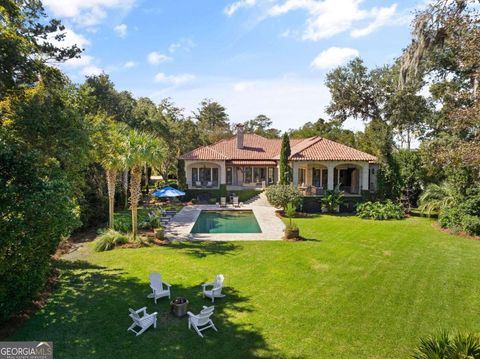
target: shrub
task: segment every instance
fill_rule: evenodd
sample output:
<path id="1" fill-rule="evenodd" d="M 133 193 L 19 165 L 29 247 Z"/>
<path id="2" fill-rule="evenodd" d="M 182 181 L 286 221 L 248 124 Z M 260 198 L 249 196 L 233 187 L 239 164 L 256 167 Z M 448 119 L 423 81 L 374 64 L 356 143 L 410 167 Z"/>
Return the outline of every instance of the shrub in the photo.
<path id="1" fill-rule="evenodd" d="M 412 357 L 416 359 L 424 359 L 439 358 L 437 359 L 463 358 L 480 359 L 480 336 L 470 333 L 459 333 L 455 335 L 451 335 L 445 332 L 442 332 L 436 335 L 421 339 L 419 345 L 415 350 Z"/>
<path id="2" fill-rule="evenodd" d="M 461 208 L 457 206 L 453 206 L 451 207 L 446 207 L 441 210 L 439 214 L 439 222 L 442 228 L 448 228 L 452 229 L 457 230 L 461 229 L 461 224 L 462 218 L 464 214 Z"/>
<path id="3" fill-rule="evenodd" d="M 476 216 L 469 215 L 465 215 L 462 219 L 461 226 L 463 230 L 467 233 L 471 235 L 480 235 L 480 217 Z"/>
<path id="4" fill-rule="evenodd" d="M 266 188 L 266 196 L 269 202 L 275 207 L 285 209 L 289 203 L 290 203 L 296 207 L 300 205 L 301 201 L 301 195 L 300 191 L 296 188 L 290 185 L 273 185 Z"/>
<path id="5" fill-rule="evenodd" d="M 0 322 L 5 320 L 28 303 L 31 299 L 43 286 L 50 271 L 50 259 L 61 240 L 69 235 L 71 231 L 80 225 L 78 218 L 78 209 L 72 195 L 72 187 L 68 180 L 52 161 L 50 174 L 46 173 L 47 168 L 35 153 L 26 152 L 23 143 L 7 144 L 5 138 L 0 138 L 0 279 Z"/>
<path id="6" fill-rule="evenodd" d="M 326 209 L 328 213 L 332 213 L 336 211 L 339 206 L 343 203 L 344 198 L 344 194 L 342 191 L 334 190 L 328 190 L 322 199 L 322 207 Z"/>
<path id="7" fill-rule="evenodd" d="M 405 215 L 403 208 L 401 204 L 397 204 L 391 201 L 392 200 L 388 200 L 384 202 L 368 202 L 362 203 L 357 206 L 357 216 L 364 219 L 384 220 L 393 219 L 403 219 Z"/>
<path id="8" fill-rule="evenodd" d="M 114 222 L 114 229 L 119 232 L 123 233 L 127 233 L 131 232 L 131 222 L 130 218 L 126 217 L 118 217 L 120 218 L 116 218 Z"/>
<path id="9" fill-rule="evenodd" d="M 97 239 L 95 246 L 95 251 L 99 252 L 111 250 L 116 246 L 123 245 L 121 244 L 126 244 L 129 240 L 128 236 L 122 233 L 110 229 L 101 234 Z"/>

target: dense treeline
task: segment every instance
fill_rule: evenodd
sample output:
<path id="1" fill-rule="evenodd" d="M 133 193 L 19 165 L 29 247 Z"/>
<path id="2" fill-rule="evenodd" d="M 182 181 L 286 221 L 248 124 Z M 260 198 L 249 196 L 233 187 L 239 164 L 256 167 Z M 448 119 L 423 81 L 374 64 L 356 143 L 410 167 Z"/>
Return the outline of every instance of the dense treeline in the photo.
<path id="1" fill-rule="evenodd" d="M 168 98 L 156 103 L 147 97 L 135 98 L 130 92 L 117 90 L 107 74 L 87 77 L 82 84 L 74 84 L 57 68 L 49 65 L 80 56 L 79 47 L 61 47 L 63 27 L 59 21 L 48 19 L 39 1 L 22 1 L 6 0 L 0 6 L 0 228 L 0 321 L 5 320 L 29 301 L 45 282 L 50 268 L 50 258 L 60 242 L 75 230 L 109 222 L 113 226 L 113 206 L 130 206 L 135 219 L 141 185 L 148 187 L 148 179 L 153 171 L 166 178 L 179 174 L 179 187 L 185 187 L 184 164 L 176 158 L 183 152 L 232 136 L 234 130 L 225 108 L 215 100 L 205 99 L 191 116 Z M 290 137 L 322 136 L 376 155 L 380 160 L 379 197 L 438 212 L 442 225 L 480 235 L 479 145 L 480 137 L 479 95 L 480 43 L 478 12 L 464 1 L 449 2 L 439 1 L 416 15 L 412 43 L 395 63 L 369 70 L 360 58 L 329 72 L 326 83 L 331 93 L 331 101 L 327 109 L 330 120 L 319 119 L 287 132 Z M 263 114 L 245 122 L 245 131 L 271 138 L 281 138 L 281 131 L 272 127 L 272 120 Z M 343 123 L 352 118 L 365 122 L 365 130 L 357 132 L 345 129 Z M 420 142 L 419 149 L 411 149 L 414 140 Z M 47 41 L 52 37 L 56 38 L 55 45 Z"/>

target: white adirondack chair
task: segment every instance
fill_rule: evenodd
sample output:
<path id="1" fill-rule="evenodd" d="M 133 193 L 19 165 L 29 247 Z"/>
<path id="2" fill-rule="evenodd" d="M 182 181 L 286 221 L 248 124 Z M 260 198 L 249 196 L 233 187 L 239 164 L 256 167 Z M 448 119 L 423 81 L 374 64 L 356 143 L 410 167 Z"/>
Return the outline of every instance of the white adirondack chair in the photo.
<path id="1" fill-rule="evenodd" d="M 224 277 L 222 274 L 218 274 L 220 275 L 217 275 L 214 282 L 202 284 L 203 297 L 205 298 L 206 297 L 211 298 L 213 304 L 215 298 L 221 298 L 226 296 L 222 294 L 223 283 L 224 281 Z M 208 287 L 212 287 L 212 289 L 207 289 Z"/>
<path id="2" fill-rule="evenodd" d="M 129 316 L 133 319 L 133 324 L 129 327 L 127 331 L 132 331 L 138 336 L 142 334 L 145 331 L 152 325 L 156 328 L 157 316 L 157 311 L 149 315 L 146 311 L 146 306 L 136 311 L 130 308 L 129 309 L 130 312 Z M 135 330 L 136 326 L 140 328 L 140 330 Z M 140 313 L 143 313 L 141 317 Z"/>
<path id="3" fill-rule="evenodd" d="M 227 197 L 220 197 L 220 207 L 227 207 L 226 198 Z"/>
<path id="4" fill-rule="evenodd" d="M 237 196 L 232 198 L 234 208 L 235 207 L 240 207 L 239 201 L 239 197 Z"/>
<path id="5" fill-rule="evenodd" d="M 152 290 L 152 293 L 148 295 L 148 298 L 153 298 L 156 305 L 158 297 L 159 298 L 166 297 L 170 298 L 171 296 L 170 289 L 171 285 L 163 281 L 162 278 L 161 274 L 156 272 L 152 272 L 149 277 L 150 279 L 150 286 Z"/>
<path id="6" fill-rule="evenodd" d="M 214 310 L 214 306 L 208 307 L 204 305 L 202 311 L 197 315 L 195 315 L 189 311 L 187 313 L 189 317 L 188 320 L 188 328 L 191 329 L 192 325 L 195 330 L 199 336 L 203 337 L 202 331 L 212 327 L 216 331 L 218 331 L 213 322 L 210 318 L 213 314 Z"/>

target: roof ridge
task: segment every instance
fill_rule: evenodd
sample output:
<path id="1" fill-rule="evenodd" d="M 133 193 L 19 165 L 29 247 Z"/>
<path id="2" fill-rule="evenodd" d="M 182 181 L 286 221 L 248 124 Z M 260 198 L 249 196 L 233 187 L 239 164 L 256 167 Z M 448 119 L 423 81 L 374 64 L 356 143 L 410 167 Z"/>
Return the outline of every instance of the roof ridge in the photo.
<path id="1" fill-rule="evenodd" d="M 316 140 L 309 144 L 305 147 L 302 147 L 294 153 L 291 153 L 290 157 L 291 157 L 309 148 L 324 138 L 320 136 L 313 136 L 302 140 L 301 142 L 296 145 L 297 146 L 301 145 L 303 142 L 316 138 Z"/>

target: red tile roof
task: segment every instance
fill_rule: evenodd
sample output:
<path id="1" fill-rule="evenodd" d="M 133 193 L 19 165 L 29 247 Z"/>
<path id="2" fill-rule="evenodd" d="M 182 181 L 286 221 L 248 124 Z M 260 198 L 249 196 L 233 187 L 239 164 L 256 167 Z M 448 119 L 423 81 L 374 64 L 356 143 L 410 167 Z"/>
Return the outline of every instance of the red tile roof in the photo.
<path id="1" fill-rule="evenodd" d="M 343 161 L 363 161 L 376 162 L 377 158 L 374 156 L 345 145 L 317 136 L 315 141 L 311 141 L 310 145 L 305 147 L 300 150 L 295 152 L 292 150 L 291 160 L 320 160 Z"/>
<path id="2" fill-rule="evenodd" d="M 236 135 L 229 139 L 223 140 L 211 145 L 198 148 L 183 155 L 179 158 L 186 160 L 238 160 L 245 161 L 252 160 L 256 161 L 265 160 L 278 160 L 280 156 L 281 143 L 281 139 L 268 139 L 255 134 L 244 134 L 243 149 L 238 149 L 236 143 Z M 290 160 L 336 160 L 359 161 L 367 161 L 374 162 L 377 160 L 374 156 L 339 143 L 316 136 L 304 139 L 290 139 L 291 151 Z"/>

